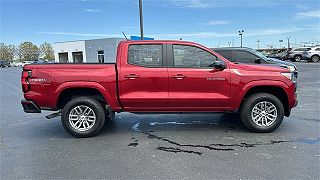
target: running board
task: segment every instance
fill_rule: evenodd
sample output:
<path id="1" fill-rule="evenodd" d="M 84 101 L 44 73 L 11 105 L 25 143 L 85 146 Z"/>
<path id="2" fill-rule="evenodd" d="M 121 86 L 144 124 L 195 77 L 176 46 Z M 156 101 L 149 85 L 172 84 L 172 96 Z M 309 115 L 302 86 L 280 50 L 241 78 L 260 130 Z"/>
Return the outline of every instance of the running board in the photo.
<path id="1" fill-rule="evenodd" d="M 61 116 L 61 111 L 59 111 L 54 113 L 53 113 L 44 117 L 48 118 L 46 119 L 51 119 L 56 117 Z"/>

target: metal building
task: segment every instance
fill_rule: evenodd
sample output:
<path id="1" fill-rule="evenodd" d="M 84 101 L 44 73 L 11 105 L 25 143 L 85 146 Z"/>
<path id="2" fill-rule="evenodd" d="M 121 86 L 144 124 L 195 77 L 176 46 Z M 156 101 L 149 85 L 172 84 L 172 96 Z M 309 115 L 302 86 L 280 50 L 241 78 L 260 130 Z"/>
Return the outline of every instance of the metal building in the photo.
<path id="1" fill-rule="evenodd" d="M 58 42 L 53 44 L 54 51 L 55 57 L 55 62 L 62 63 L 114 63 L 116 59 L 116 54 L 118 43 L 125 39 L 119 38 L 105 38 L 103 39 L 82 40 L 76 41 Z"/>

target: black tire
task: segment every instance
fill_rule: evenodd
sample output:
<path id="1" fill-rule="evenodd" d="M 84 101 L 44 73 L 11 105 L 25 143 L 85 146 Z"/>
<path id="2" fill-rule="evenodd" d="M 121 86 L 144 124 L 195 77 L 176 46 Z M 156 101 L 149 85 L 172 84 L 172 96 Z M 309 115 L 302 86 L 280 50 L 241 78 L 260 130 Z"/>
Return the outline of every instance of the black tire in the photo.
<path id="1" fill-rule="evenodd" d="M 300 62 L 302 60 L 302 56 L 301 55 L 298 55 L 294 56 L 294 61 L 296 62 Z"/>
<path id="2" fill-rule="evenodd" d="M 240 110 L 240 115 L 242 123 L 243 121 L 244 126 L 248 128 L 250 131 L 255 132 L 264 133 L 271 132 L 278 128 L 281 124 L 283 120 L 284 116 L 284 108 L 282 103 L 278 98 L 271 94 L 265 93 L 256 93 L 246 98 Z M 277 116 L 273 123 L 267 126 L 260 126 L 254 122 L 254 121 L 251 114 L 252 114 L 253 109 L 259 102 L 266 102 L 270 103 L 276 107 Z"/>
<path id="3" fill-rule="evenodd" d="M 311 62 L 312 62 L 316 63 L 319 62 L 319 56 L 315 55 L 314 54 L 311 58 Z"/>
<path id="4" fill-rule="evenodd" d="M 71 135 L 75 137 L 83 138 L 87 137 L 91 137 L 99 133 L 105 122 L 106 116 L 105 111 L 102 105 L 96 100 L 92 98 L 84 96 L 80 97 L 77 97 L 68 102 L 62 110 L 62 114 L 61 118 L 62 124 L 65 130 Z M 69 119 L 70 112 L 75 108 L 78 106 L 81 106 L 88 107 L 93 111 L 96 119 L 93 125 L 90 129 L 83 131 L 78 130 L 71 125 Z"/>

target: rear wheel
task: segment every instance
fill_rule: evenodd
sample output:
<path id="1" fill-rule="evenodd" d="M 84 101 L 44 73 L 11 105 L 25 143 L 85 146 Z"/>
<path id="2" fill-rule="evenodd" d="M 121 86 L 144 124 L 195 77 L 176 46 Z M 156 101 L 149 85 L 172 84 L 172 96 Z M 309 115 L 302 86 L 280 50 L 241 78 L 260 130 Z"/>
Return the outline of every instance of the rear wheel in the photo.
<path id="1" fill-rule="evenodd" d="M 279 127 L 283 120 L 284 116 L 284 108 L 282 102 L 278 98 L 273 95 L 266 93 L 258 93 L 250 96 L 245 100 L 241 108 L 240 113 L 241 119 L 244 125 L 250 130 L 254 132 L 271 132 Z"/>
<path id="2" fill-rule="evenodd" d="M 319 56 L 315 55 L 314 54 L 311 58 L 311 61 L 317 63 L 315 62 L 319 62 Z"/>
<path id="3" fill-rule="evenodd" d="M 300 62 L 302 58 L 300 55 L 296 55 L 294 58 L 295 63 L 296 62 Z"/>
<path id="4" fill-rule="evenodd" d="M 83 96 L 84 97 L 77 97 L 68 102 L 65 106 L 62 111 L 62 116 L 61 118 L 63 126 L 67 132 L 73 136 L 78 137 L 89 137 L 93 136 L 99 132 L 103 126 L 105 122 L 105 112 L 103 106 L 96 100 L 92 98 Z"/>

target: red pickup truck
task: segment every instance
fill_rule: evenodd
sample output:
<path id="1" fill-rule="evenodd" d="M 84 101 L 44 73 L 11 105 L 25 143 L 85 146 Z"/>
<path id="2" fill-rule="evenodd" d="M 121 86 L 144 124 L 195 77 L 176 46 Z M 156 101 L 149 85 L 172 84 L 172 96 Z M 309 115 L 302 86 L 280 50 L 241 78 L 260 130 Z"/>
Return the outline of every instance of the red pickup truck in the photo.
<path id="1" fill-rule="evenodd" d="M 106 120 L 113 119 L 115 112 L 147 113 L 197 112 L 235 112 L 240 114 L 243 124 L 250 130 L 254 132 L 270 132 L 276 129 L 281 123 L 284 116 L 289 116 L 291 109 L 297 105 L 296 79 L 292 72 L 287 68 L 264 64 L 239 64 L 230 62 L 222 56 L 210 49 L 195 43 L 180 41 L 168 41 L 124 41 L 119 43 L 117 51 L 116 63 L 110 64 L 49 64 L 27 65 L 23 68 L 21 81 L 25 99 L 21 101 L 24 111 L 28 113 L 39 113 L 43 110 L 61 111 L 61 117 L 62 123 L 67 132 L 76 137 L 87 137 L 95 135 L 100 131 Z"/>

